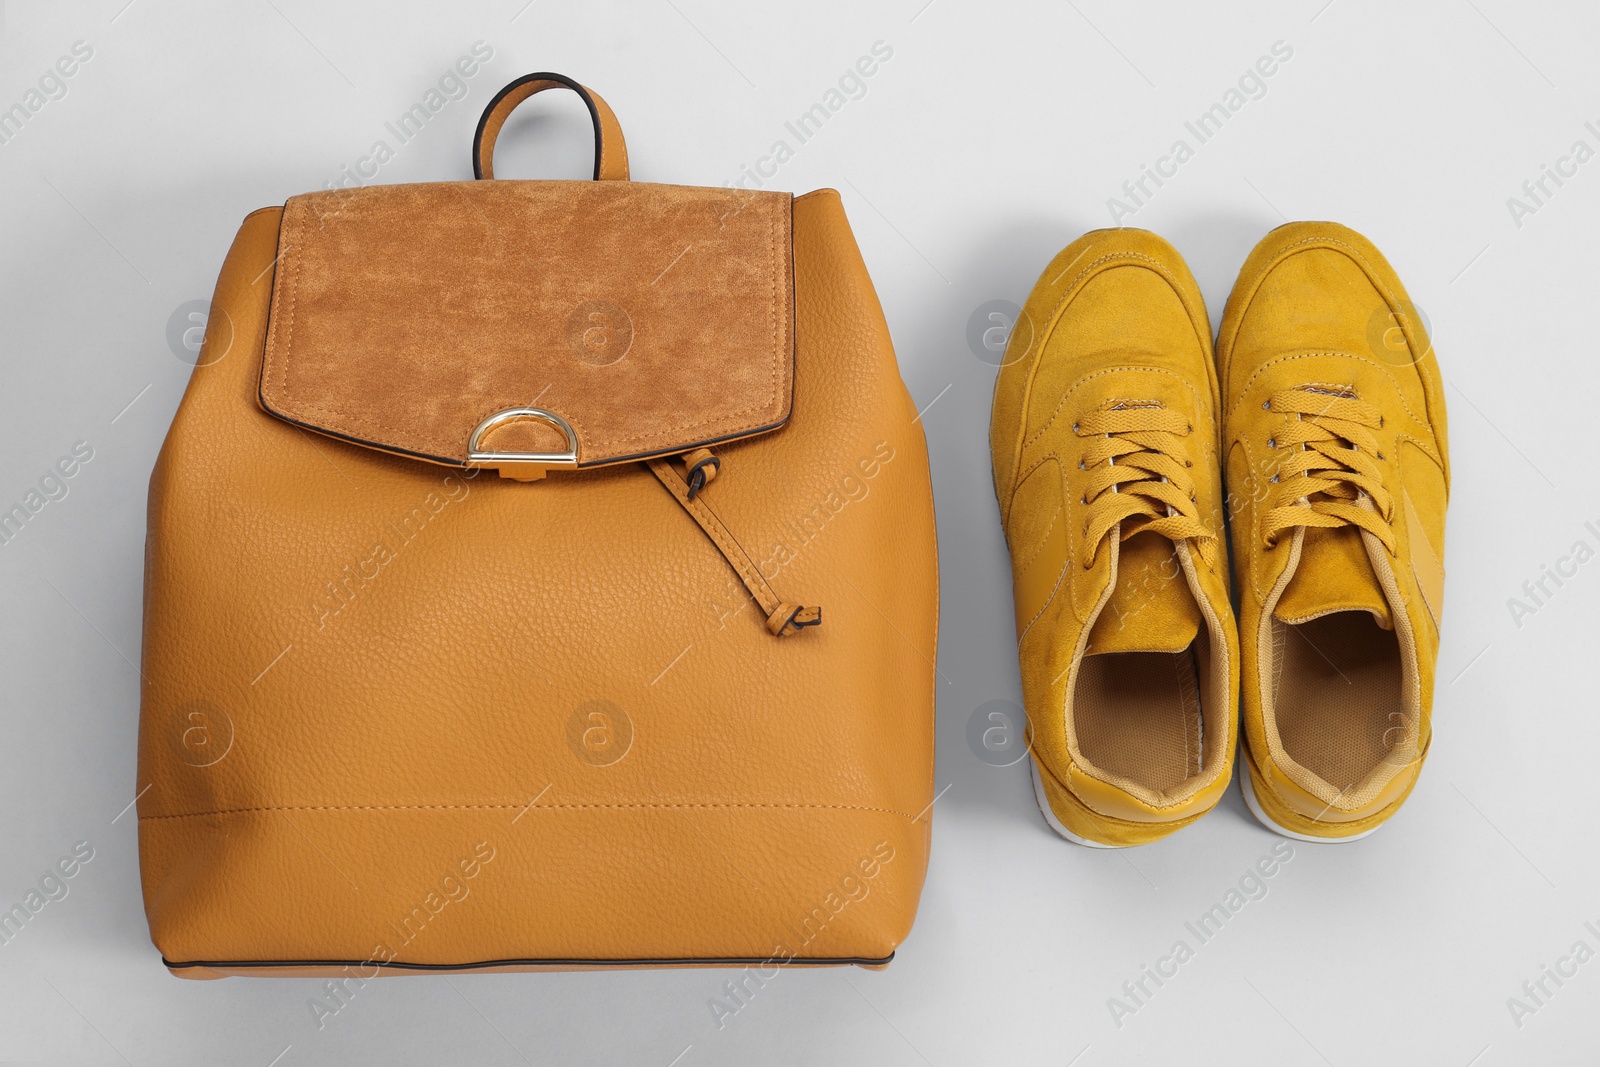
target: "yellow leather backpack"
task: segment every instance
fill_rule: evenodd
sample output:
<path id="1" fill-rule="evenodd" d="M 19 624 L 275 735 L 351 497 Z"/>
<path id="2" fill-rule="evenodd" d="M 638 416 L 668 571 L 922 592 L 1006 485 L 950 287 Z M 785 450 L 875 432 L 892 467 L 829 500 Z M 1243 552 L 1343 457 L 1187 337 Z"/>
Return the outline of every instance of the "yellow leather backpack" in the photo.
<path id="1" fill-rule="evenodd" d="M 932 788 L 937 591 L 935 528 L 925 444 L 871 284 L 837 196 L 631 183 L 620 126 L 600 97 L 559 74 L 533 74 L 506 87 L 486 109 L 473 150 L 477 176 L 491 179 L 494 142 L 511 109 L 537 91 L 563 86 L 581 96 L 596 124 L 595 181 L 482 181 L 360 187 L 311 193 L 246 217 L 221 270 L 204 347 L 150 480 L 138 808 L 143 891 L 152 938 L 176 975 L 379 973 L 671 964 L 886 964 L 912 922 L 927 863 Z"/>

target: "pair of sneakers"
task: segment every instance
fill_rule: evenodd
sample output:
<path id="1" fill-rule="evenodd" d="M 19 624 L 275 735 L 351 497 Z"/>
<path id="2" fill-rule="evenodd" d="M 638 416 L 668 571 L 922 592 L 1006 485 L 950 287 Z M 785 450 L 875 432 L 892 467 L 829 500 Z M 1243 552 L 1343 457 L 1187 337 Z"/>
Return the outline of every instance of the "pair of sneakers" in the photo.
<path id="1" fill-rule="evenodd" d="M 1154 842 L 1214 808 L 1232 778 L 1242 706 L 1243 795 L 1258 820 L 1301 841 L 1351 841 L 1372 832 L 1398 809 L 1413 788 L 1428 748 L 1443 578 L 1444 524 L 1449 481 L 1443 389 L 1429 339 L 1393 268 L 1364 236 L 1337 224 L 1301 222 L 1276 228 L 1250 253 L 1229 299 L 1215 343 L 1197 282 L 1173 246 L 1151 232 L 1129 229 L 1092 231 L 1062 251 L 1043 273 L 1014 328 L 995 390 L 991 435 L 995 485 L 1012 561 L 1019 651 L 1036 795 L 1045 818 L 1060 834 L 1085 845 L 1113 847 Z"/>

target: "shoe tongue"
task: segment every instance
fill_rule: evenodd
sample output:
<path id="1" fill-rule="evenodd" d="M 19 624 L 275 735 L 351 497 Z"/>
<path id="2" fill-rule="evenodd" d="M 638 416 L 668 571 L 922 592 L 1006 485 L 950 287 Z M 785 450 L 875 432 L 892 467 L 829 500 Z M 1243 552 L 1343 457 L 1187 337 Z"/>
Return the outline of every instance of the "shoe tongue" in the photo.
<path id="1" fill-rule="evenodd" d="M 1342 611 L 1368 611 L 1384 630 L 1393 630 L 1390 609 L 1383 590 L 1376 577 L 1359 529 L 1351 526 L 1333 528 L 1305 527 L 1298 564 L 1273 611 L 1274 617 L 1287 624 L 1299 624 L 1320 616 Z"/>
<path id="2" fill-rule="evenodd" d="M 1141 532 L 1120 543 L 1115 587 L 1092 628 L 1085 654 L 1093 655 L 1120 652 L 1179 652 L 1188 648 L 1196 638 L 1203 617 L 1191 592 L 1172 541 L 1156 533 Z"/>

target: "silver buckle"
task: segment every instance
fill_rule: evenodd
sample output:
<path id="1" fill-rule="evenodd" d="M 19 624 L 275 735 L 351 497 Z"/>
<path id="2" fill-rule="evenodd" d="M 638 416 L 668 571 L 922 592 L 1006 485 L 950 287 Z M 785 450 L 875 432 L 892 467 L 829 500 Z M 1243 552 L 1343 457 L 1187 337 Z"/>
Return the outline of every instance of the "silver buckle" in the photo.
<path id="1" fill-rule="evenodd" d="M 496 469 L 500 476 L 520 481 L 542 480 L 550 469 L 576 469 L 578 465 L 578 441 L 574 430 L 561 416 L 548 410 L 531 407 L 518 407 L 496 412 L 479 423 L 469 436 L 467 460 L 467 467 Z M 486 451 L 481 448 L 482 440 L 487 432 L 507 422 L 521 418 L 533 418 L 554 426 L 563 433 L 568 447 L 565 452 L 520 452 Z"/>

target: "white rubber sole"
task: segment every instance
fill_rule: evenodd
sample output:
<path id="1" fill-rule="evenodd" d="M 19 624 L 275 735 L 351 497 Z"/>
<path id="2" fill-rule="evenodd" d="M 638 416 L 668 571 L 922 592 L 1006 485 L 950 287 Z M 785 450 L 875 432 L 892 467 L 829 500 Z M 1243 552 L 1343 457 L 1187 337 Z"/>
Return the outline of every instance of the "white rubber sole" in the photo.
<path id="1" fill-rule="evenodd" d="M 1116 849 L 1128 847 L 1101 843 L 1082 838 L 1068 830 L 1053 813 L 1043 789 L 1036 762 L 1030 754 L 1028 762 L 1036 803 L 1046 822 L 1058 835 L 1078 845 L 1099 849 Z"/>
<path id="2" fill-rule="evenodd" d="M 1237 764 L 1242 794 L 1249 810 L 1262 825 L 1281 836 L 1298 841 L 1319 844 L 1337 844 L 1351 842 L 1365 838 L 1381 828 L 1382 824 L 1360 833 L 1343 837 L 1321 837 L 1302 834 L 1288 829 L 1272 820 L 1264 811 L 1254 791 L 1249 768 L 1242 755 Z"/>

